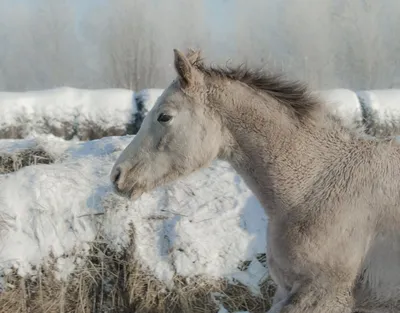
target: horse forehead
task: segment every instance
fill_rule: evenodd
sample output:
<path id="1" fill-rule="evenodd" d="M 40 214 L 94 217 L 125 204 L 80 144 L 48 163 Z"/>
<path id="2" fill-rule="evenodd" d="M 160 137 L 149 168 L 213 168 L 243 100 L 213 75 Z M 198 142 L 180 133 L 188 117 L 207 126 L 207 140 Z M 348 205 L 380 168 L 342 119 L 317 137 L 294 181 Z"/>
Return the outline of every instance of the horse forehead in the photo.
<path id="1" fill-rule="evenodd" d="M 183 94 L 180 90 L 180 89 L 172 85 L 165 89 L 162 95 L 158 98 L 157 103 L 158 101 L 158 106 L 164 105 L 177 104 L 183 101 Z"/>
<path id="2" fill-rule="evenodd" d="M 159 104 L 159 108 L 167 109 L 171 109 L 177 111 L 177 112 L 181 111 L 185 111 L 187 110 L 192 111 L 196 109 L 196 106 L 192 104 L 192 100 L 187 98 L 183 93 L 176 93 L 178 94 L 173 94 L 168 97 L 161 99 L 160 103 Z"/>

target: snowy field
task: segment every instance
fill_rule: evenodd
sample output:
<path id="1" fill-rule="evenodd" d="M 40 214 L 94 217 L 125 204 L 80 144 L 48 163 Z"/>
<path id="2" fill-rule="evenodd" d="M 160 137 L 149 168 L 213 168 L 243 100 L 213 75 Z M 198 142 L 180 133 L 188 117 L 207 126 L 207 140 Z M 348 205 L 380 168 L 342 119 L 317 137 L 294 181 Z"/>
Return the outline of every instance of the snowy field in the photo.
<path id="1" fill-rule="evenodd" d="M 132 139 L 133 135 L 111 136 L 89 141 L 80 141 L 81 136 L 61 136 L 42 130 L 46 118 L 54 128 L 62 129 L 62 124 L 81 125 L 83 120 L 89 120 L 105 129 L 115 128 L 125 135 L 125 127 L 136 113 L 146 114 L 163 90 L 145 90 L 135 94 L 128 90 L 98 91 L 86 91 L 63 88 L 58 90 L 17 94 L 0 93 L 0 133 L 5 134 L 13 127 L 23 129 L 23 139 L 1 139 L 0 144 L 0 287 L 4 301 L 0 295 L 0 312 L 14 312 L 20 307 L 3 295 L 22 290 L 20 278 L 31 281 L 18 295 L 35 298 L 39 286 L 44 286 L 49 274 L 43 274 L 42 267 L 53 274 L 52 284 L 65 286 L 64 297 L 71 290 L 70 281 L 77 282 L 78 273 L 86 273 L 93 285 L 104 284 L 102 291 L 111 292 L 106 282 L 115 280 L 109 267 L 93 265 L 93 254 L 118 258 L 121 263 L 134 260 L 149 281 L 156 281 L 158 294 L 173 289 L 175 295 L 184 293 L 185 288 L 204 282 L 204 294 L 213 298 L 214 311 L 203 309 L 195 312 L 235 312 L 253 307 L 255 311 L 267 308 L 269 300 L 262 297 L 268 273 L 265 263 L 265 251 L 267 219 L 261 206 L 242 180 L 227 163 L 217 161 L 210 167 L 179 181 L 158 189 L 133 202 L 112 193 L 108 175 L 116 158 Z M 349 127 L 362 126 L 371 134 L 386 136 L 396 134 L 400 117 L 400 91 L 392 90 L 354 92 L 346 89 L 337 89 L 318 92 L 326 101 L 327 107 Z M 221 298 L 228 297 L 226 289 L 216 286 L 221 283 L 246 287 L 247 293 L 239 304 L 224 307 Z M 129 290 L 133 303 L 138 296 L 133 287 Z M 262 299 L 251 307 L 247 297 Z M 34 156 L 21 161 L 22 156 L 34 152 Z M 77 310 L 78 303 L 73 311 L 91 312 L 91 308 Z M 96 269 L 95 274 L 89 274 L 89 265 Z M 157 312 L 149 303 L 154 300 L 141 301 Z M 99 312 L 108 312 L 105 304 Z M 35 312 L 44 312 L 44 305 Z M 18 124 L 23 116 L 26 122 Z M 49 303 L 47 311 L 53 312 Z"/>

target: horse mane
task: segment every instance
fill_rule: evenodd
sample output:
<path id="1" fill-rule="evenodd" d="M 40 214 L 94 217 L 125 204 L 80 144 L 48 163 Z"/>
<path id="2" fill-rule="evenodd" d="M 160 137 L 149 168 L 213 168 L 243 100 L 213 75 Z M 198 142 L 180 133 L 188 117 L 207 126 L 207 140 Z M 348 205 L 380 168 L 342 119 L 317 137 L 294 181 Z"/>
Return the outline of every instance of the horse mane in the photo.
<path id="1" fill-rule="evenodd" d="M 236 67 L 231 67 L 227 65 L 225 68 L 218 66 L 206 66 L 199 57 L 197 60 L 193 61 L 193 65 L 206 76 L 239 81 L 247 85 L 253 89 L 264 92 L 277 100 L 282 104 L 288 108 L 300 119 L 310 115 L 319 105 L 319 101 L 308 89 L 307 85 L 304 82 L 287 80 L 283 74 L 279 73 L 271 73 L 259 68 L 252 69 L 243 64 Z"/>

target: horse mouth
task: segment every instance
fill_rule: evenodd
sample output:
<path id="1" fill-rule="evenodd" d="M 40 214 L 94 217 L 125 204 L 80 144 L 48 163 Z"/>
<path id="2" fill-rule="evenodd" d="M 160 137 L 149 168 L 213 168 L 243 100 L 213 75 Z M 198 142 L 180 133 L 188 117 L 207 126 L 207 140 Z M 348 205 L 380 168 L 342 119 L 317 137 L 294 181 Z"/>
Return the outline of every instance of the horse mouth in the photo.
<path id="1" fill-rule="evenodd" d="M 124 190 L 119 188 L 116 186 L 114 186 L 113 190 L 115 194 L 124 198 L 127 198 L 133 201 L 138 199 L 145 191 L 143 188 L 139 188 L 133 187 L 128 190 Z"/>
<path id="2" fill-rule="evenodd" d="M 132 190 L 129 196 L 130 200 L 134 201 L 138 199 L 144 192 L 144 190 L 140 189 L 135 189 L 133 190 Z"/>

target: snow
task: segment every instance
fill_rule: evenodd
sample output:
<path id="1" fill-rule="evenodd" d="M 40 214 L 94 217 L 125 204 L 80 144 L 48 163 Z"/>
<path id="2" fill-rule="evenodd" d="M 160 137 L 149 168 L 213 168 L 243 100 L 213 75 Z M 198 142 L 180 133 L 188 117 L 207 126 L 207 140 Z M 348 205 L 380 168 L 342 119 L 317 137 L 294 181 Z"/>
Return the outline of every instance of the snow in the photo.
<path id="1" fill-rule="evenodd" d="M 397 135 L 400 130 L 400 90 L 392 89 L 385 90 L 376 90 L 362 91 L 356 92 L 365 111 L 365 118 L 367 126 L 373 127 L 373 132 L 379 135 L 387 136 L 396 132 Z"/>
<path id="2" fill-rule="evenodd" d="M 49 155 L 55 159 L 60 158 L 65 151 L 67 149 L 77 141 L 66 141 L 60 138 L 50 134 L 47 135 L 39 134 L 29 136 L 24 139 L 0 139 L 0 155 L 11 155 L 16 154 L 25 150 L 40 149 L 46 151 Z"/>
<path id="3" fill-rule="evenodd" d="M 86 219 L 79 219 L 83 208 L 87 206 L 88 197 L 92 190 L 92 183 L 89 177 L 92 173 L 90 167 L 76 166 L 65 167 L 60 165 L 34 166 L 24 168 L 3 180 L 0 195 L 2 202 L 0 210 L 0 215 L 8 225 L 8 232 L 2 235 L 2 241 L 0 245 L 0 264 L 6 268 L 18 268 L 18 273 L 22 276 L 30 272 L 30 265 L 39 265 L 51 252 L 57 257 L 71 250 L 75 247 L 80 250 L 85 248 L 86 238 L 91 238 L 94 232 L 93 225 Z"/>
<path id="4" fill-rule="evenodd" d="M 141 110 L 146 113 L 149 112 L 154 105 L 160 95 L 163 93 L 164 89 L 159 89 L 153 88 L 151 89 L 145 89 L 140 91 L 136 93 L 136 100 L 138 107 L 139 110 Z"/>
<path id="5" fill-rule="evenodd" d="M 102 129 L 114 128 L 121 129 L 126 129 L 126 124 L 131 121 L 132 115 L 136 113 L 136 105 L 134 99 L 134 94 L 131 90 L 119 89 L 88 90 L 65 87 L 48 90 L 21 92 L 0 92 L 0 131 L 7 132 L 13 127 L 21 128 L 25 136 L 32 132 L 43 133 L 55 132 L 55 130 L 64 129 L 68 136 L 73 136 L 75 131 L 79 132 L 79 126 L 83 124 L 96 124 Z"/>
<path id="6" fill-rule="evenodd" d="M 340 119 L 345 127 L 352 128 L 355 126 L 362 125 L 363 119 L 361 107 L 356 92 L 348 89 L 333 89 L 329 90 L 322 90 L 315 93 L 322 99 L 324 104 L 329 111 Z"/>
<path id="7" fill-rule="evenodd" d="M 96 240 L 98 233 L 117 252 L 126 248 L 130 242 L 129 231 L 132 223 L 135 228 L 136 256 L 140 262 L 151 270 L 156 277 L 168 285 L 172 283 L 172 277 L 177 274 L 190 278 L 201 275 L 211 278 L 223 278 L 244 283 L 255 293 L 259 293 L 258 282 L 267 276 L 267 269 L 255 258 L 258 254 L 265 253 L 267 217 L 256 199 L 241 179 L 227 163 L 217 161 L 210 167 L 194 174 L 187 178 L 157 189 L 134 202 L 118 196 L 112 192 L 108 176 L 113 163 L 127 144 L 132 140 L 133 136 L 109 137 L 88 142 L 69 142 L 66 146 L 61 139 L 48 145 L 60 155 L 56 164 L 29 166 L 0 179 L 2 187 L 0 191 L 0 217 L 6 222 L 6 229 L 2 230 L 0 240 L 0 271 L 6 272 L 13 268 L 22 276 L 31 273 L 32 265 L 39 265 L 49 260 L 50 252 L 56 260 L 56 276 L 60 279 L 66 279 L 76 266 L 77 258 L 84 258 L 89 251 L 91 242 Z M 33 142 L 29 140 L 14 140 L 15 145 L 25 147 Z M 252 261 L 247 270 L 241 270 L 237 267 L 246 260 Z"/>
<path id="8" fill-rule="evenodd" d="M 37 141 L 34 139 L 14 140 L 16 139 L 2 139 L 4 140 L 0 140 L 0 153 L 5 154 L 11 154 L 19 152 L 19 151 L 33 148 L 37 145 Z"/>

